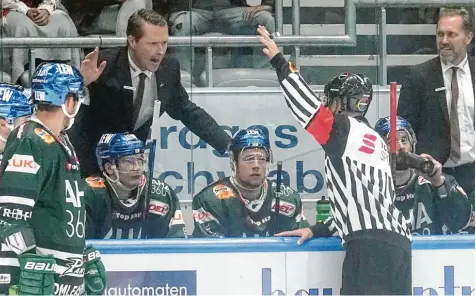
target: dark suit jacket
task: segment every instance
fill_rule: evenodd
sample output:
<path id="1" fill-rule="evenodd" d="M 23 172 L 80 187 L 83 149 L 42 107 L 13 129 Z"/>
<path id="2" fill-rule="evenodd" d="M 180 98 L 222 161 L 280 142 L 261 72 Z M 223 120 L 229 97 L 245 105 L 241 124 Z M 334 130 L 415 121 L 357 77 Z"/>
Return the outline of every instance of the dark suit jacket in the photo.
<path id="1" fill-rule="evenodd" d="M 81 164 L 81 169 L 83 176 L 97 173 L 98 169 L 95 154 L 95 146 L 103 133 L 132 132 L 143 142 L 147 139 L 152 121 L 151 119 L 133 132 L 132 116 L 133 110 L 133 91 L 123 87 L 132 85 L 130 70 L 128 60 L 127 47 L 101 50 L 98 61 L 107 61 L 106 68 L 98 80 L 89 86 L 90 96 L 90 106 L 83 105 L 77 117 L 77 121 L 70 133 Z M 165 56 L 156 73 L 158 92 L 158 98 L 161 102 L 160 114 L 166 112 L 171 118 L 179 120 L 195 134 L 220 152 L 225 152 L 230 138 L 208 113 L 190 101 L 187 93 L 181 84 L 179 64 L 176 59 Z"/>
<path id="2" fill-rule="evenodd" d="M 397 114 L 409 121 L 415 132 L 417 137 L 416 153 L 427 153 L 443 164 L 447 161 L 450 151 L 450 130 L 449 113 L 447 105 L 445 90 L 435 91 L 436 89 L 445 87 L 439 56 L 424 63 L 410 67 L 409 74 L 404 82 L 400 91 Z M 473 92 L 474 90 L 474 58 L 468 56 L 468 58 L 473 84 Z"/>

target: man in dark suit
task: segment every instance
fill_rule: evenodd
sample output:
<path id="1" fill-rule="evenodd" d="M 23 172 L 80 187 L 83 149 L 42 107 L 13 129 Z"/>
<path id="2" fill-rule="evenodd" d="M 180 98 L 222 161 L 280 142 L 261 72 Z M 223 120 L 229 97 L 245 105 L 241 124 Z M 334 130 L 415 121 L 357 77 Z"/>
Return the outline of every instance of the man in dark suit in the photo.
<path id="1" fill-rule="evenodd" d="M 468 194 L 474 190 L 475 182 L 474 166 L 475 154 L 474 109 L 475 102 L 474 89 L 474 59 L 467 54 L 467 48 L 473 37 L 472 19 L 466 9 L 445 9 L 440 14 L 438 21 L 436 37 L 439 56 L 419 65 L 411 67 L 409 74 L 401 89 L 398 105 L 398 115 L 408 120 L 414 129 L 418 140 L 416 147 L 417 153 L 427 153 L 444 165 L 444 172 L 454 176 L 458 182 Z"/>
<path id="2" fill-rule="evenodd" d="M 154 100 L 161 101 L 160 114 L 166 112 L 170 117 L 179 120 L 195 134 L 213 147 L 219 152 L 225 153 L 230 138 L 209 114 L 189 100 L 188 96 L 180 81 L 180 70 L 178 61 L 165 55 L 167 49 L 168 33 L 167 23 L 163 17 L 153 10 L 141 9 L 132 15 L 129 20 L 127 29 L 128 43 L 127 47 L 102 50 L 99 55 L 99 61 L 107 62 L 104 71 L 96 81 L 89 85 L 90 101 L 89 106 L 83 105 L 77 122 L 73 128 L 72 135 L 73 144 L 77 150 L 83 176 L 92 175 L 99 173 L 95 155 L 95 147 L 102 134 L 106 133 L 129 132 L 133 133 L 142 141 L 146 141 L 152 123 Z"/>

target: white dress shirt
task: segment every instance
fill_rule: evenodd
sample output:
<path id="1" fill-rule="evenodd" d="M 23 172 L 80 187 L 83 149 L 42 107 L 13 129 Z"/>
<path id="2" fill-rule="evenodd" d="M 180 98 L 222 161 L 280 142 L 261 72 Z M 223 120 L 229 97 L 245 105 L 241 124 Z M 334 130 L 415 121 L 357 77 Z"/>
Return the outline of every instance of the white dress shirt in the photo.
<path id="1" fill-rule="evenodd" d="M 135 101 L 137 93 L 137 89 L 139 85 L 139 75 L 142 73 L 146 74 L 147 78 L 145 80 L 145 86 L 142 103 L 138 117 L 134 127 L 134 131 L 135 130 L 144 124 L 148 120 L 153 116 L 154 106 L 154 101 L 158 99 L 157 84 L 155 74 L 149 71 L 141 71 L 136 65 L 133 61 L 129 53 L 128 52 L 128 57 L 129 61 L 131 77 L 133 90 L 133 102 Z"/>
<path id="2" fill-rule="evenodd" d="M 460 144 L 461 158 L 455 163 L 450 157 L 444 165 L 444 167 L 453 167 L 472 162 L 475 160 L 475 140 L 474 111 L 474 100 L 473 83 L 468 60 L 466 56 L 461 63 L 455 66 L 459 69 L 457 75 L 459 93 L 458 104 L 458 109 L 460 136 Z M 450 63 L 445 64 L 441 62 L 442 71 L 446 90 L 446 99 L 449 113 L 451 110 L 451 83 L 453 72 L 452 68 L 454 65 Z"/>

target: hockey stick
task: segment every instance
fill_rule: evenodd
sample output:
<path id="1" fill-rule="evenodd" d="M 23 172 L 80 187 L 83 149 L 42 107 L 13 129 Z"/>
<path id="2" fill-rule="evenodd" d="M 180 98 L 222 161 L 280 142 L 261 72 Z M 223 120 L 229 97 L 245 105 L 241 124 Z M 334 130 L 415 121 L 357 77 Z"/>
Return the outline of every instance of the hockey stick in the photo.
<path id="1" fill-rule="evenodd" d="M 276 189 L 275 210 L 273 216 L 274 223 L 273 224 L 274 229 L 273 230 L 273 235 L 279 232 L 279 219 L 280 201 L 280 197 L 282 178 L 282 161 L 278 161 L 277 166 L 277 173 Z"/>
<path id="2" fill-rule="evenodd" d="M 396 137 L 396 133 L 397 101 L 397 97 L 396 82 L 391 82 L 390 85 L 390 152 L 391 167 L 392 177 L 393 181 L 395 181 L 396 167 L 396 156 L 397 158 L 396 147 L 397 141 Z"/>
<path id="3" fill-rule="evenodd" d="M 148 222 L 148 217 L 150 202 L 150 198 L 151 194 L 152 184 L 155 162 L 155 156 L 157 141 L 157 136 L 153 133 L 153 129 L 157 124 L 157 118 L 160 114 L 160 101 L 155 101 L 154 104 L 153 118 L 148 138 L 145 144 L 145 154 L 148 155 L 148 161 L 147 165 L 149 174 L 147 182 L 147 186 L 146 199 L 144 203 L 145 207 L 143 215 L 144 222 L 143 233 L 141 234 L 141 238 L 147 238 Z"/>

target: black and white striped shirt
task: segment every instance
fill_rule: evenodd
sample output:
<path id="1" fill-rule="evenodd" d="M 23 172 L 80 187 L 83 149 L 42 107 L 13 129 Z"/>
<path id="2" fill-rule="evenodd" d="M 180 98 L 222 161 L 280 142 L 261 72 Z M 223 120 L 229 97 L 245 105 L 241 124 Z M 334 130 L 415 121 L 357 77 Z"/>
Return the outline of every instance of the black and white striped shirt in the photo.
<path id="1" fill-rule="evenodd" d="M 297 120 L 317 141 L 323 148 L 326 154 L 325 160 L 326 180 L 331 207 L 331 216 L 322 224 L 318 224 L 312 228 L 314 235 L 318 232 L 322 235 L 332 235 L 338 234 L 342 239 L 343 244 L 351 239 L 358 232 L 364 230 L 385 230 L 399 234 L 411 240 L 411 233 L 404 216 L 393 204 L 395 193 L 389 162 L 389 155 L 386 144 L 380 136 L 371 128 L 363 117 L 354 118 L 343 115 L 333 115 L 316 96 L 307 84 L 291 64 L 287 62 L 281 53 L 272 60 L 272 64 L 276 68 L 282 91 L 289 109 Z"/>

